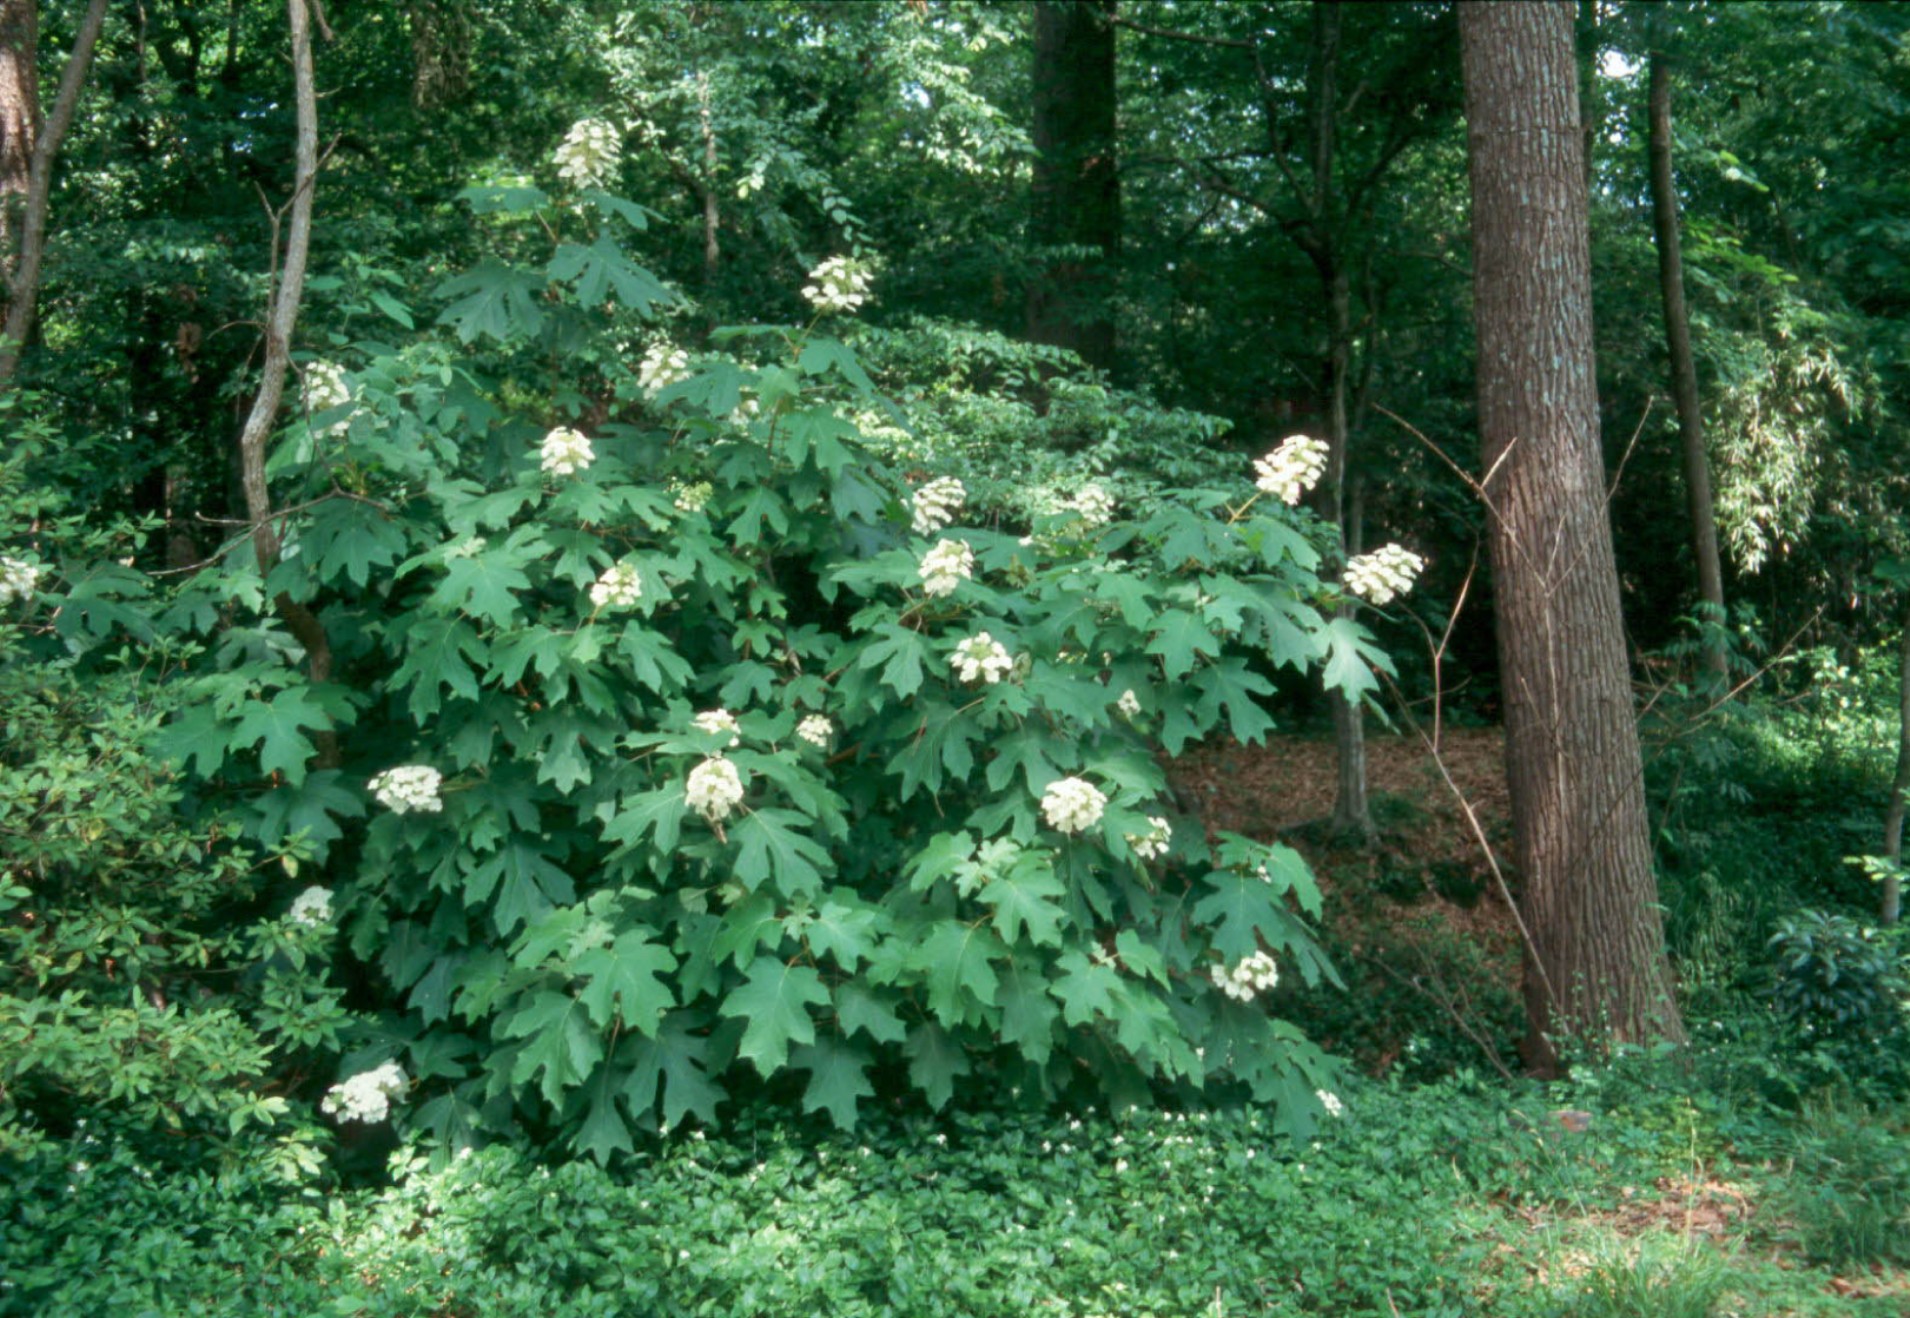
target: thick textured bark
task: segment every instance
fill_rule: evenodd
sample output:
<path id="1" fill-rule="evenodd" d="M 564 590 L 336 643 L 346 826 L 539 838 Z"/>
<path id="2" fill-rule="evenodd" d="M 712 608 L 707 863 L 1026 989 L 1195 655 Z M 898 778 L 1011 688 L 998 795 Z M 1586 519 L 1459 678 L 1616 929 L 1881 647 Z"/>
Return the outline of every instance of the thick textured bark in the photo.
<path id="1" fill-rule="evenodd" d="M 105 15 L 107 0 L 91 0 L 84 14 L 57 93 L 54 108 L 36 136 L 29 166 L 29 179 L 22 222 L 18 260 L 9 277 L 7 308 L 0 351 L 0 386 L 10 381 L 18 366 L 19 353 L 32 330 L 44 252 L 46 222 L 53 166 L 63 139 L 73 119 L 81 88 L 87 75 Z"/>
<path id="2" fill-rule="evenodd" d="M 0 251 L 10 258 L 29 189 L 31 161 L 41 122 L 37 74 L 38 6 L 36 0 L 0 0 Z"/>
<path id="3" fill-rule="evenodd" d="M 1884 826 L 1885 855 L 1891 866 L 1884 878 L 1880 903 L 1880 920 L 1886 924 L 1895 924 L 1901 916 L 1901 881 L 1897 872 L 1902 862 L 1902 843 L 1906 809 L 1906 795 L 1910 793 L 1910 619 L 1906 619 L 1900 642 L 1900 684 L 1899 743 L 1895 771 Z"/>
<path id="4" fill-rule="evenodd" d="M 1556 1036 L 1574 1031 L 1623 1042 L 1682 1035 L 1659 915 L 1598 434 L 1586 189 L 1573 46 L 1573 3 L 1504 4 L 1467 0 L 1459 6 L 1472 191 L 1479 404 L 1506 720 L 1508 780 L 1529 945 L 1526 950 L 1527 1062 L 1543 1074 L 1557 1069 Z"/>
<path id="5" fill-rule="evenodd" d="M 1037 248 L 1098 248 L 1100 258 L 1088 262 L 1073 256 L 1055 260 L 1029 286 L 1027 306 L 1028 338 L 1072 349 L 1093 366 L 1112 370 L 1116 355 L 1115 326 L 1106 306 L 1111 264 L 1119 253 L 1120 204 L 1116 154 L 1115 0 L 1043 0 L 1034 6 L 1033 139 L 1035 150 L 1030 237 Z"/>
<path id="6" fill-rule="evenodd" d="M 1662 56 L 1654 52 L 1649 58 L 1649 170 L 1664 319 L 1671 370 L 1673 398 L 1679 424 L 1689 523 L 1701 600 L 1708 608 L 1709 622 L 1722 626 L 1725 616 L 1720 556 L 1682 271 L 1679 210 L 1673 173 L 1669 74 Z M 1704 669 L 1721 689 L 1728 680 L 1726 655 L 1719 632 L 1707 631 L 1702 653 Z"/>

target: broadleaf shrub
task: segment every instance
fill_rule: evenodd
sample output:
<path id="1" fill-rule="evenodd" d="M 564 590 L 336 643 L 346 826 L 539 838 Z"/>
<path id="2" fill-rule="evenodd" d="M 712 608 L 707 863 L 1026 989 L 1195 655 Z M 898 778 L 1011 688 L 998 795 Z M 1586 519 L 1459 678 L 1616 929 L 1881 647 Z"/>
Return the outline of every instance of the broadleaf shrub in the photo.
<path id="1" fill-rule="evenodd" d="M 351 343 L 321 368 L 325 405 L 288 429 L 270 462 L 284 550 L 265 578 L 243 545 L 170 599 L 163 627 L 203 639 L 161 746 L 260 847 L 300 847 L 336 876 L 336 918 L 380 1021 L 338 1069 L 379 1107 L 388 1088 L 406 1125 L 455 1145 L 488 1133 L 551 1138 L 605 1161 L 690 1118 L 712 1123 L 737 1084 L 782 1086 L 842 1127 L 899 1077 L 938 1109 L 974 1085 L 1140 1098 L 1151 1087 L 1251 1095 L 1300 1137 L 1315 1125 L 1335 1064 L 1253 995 L 1276 974 L 1317 986 L 1334 976 L 1305 926 L 1320 897 L 1296 852 L 1208 832 L 1173 808 L 1162 758 L 1211 733 L 1258 739 L 1276 671 L 1360 692 L 1383 659 L 1360 627 L 1333 616 L 1316 522 L 1256 492 L 1244 458 L 1237 481 L 1124 495 L 1085 489 L 1036 509 L 912 507 L 912 491 L 936 473 L 898 470 L 865 440 L 864 426 L 908 422 L 858 362 L 854 326 L 823 301 L 811 325 L 722 329 L 695 351 L 661 334 L 671 295 L 623 253 L 635 209 L 533 195 L 538 220 L 490 217 L 498 254 L 444 286 L 442 329 L 405 344 Z M 287 598 L 316 612 L 331 652 L 321 681 L 269 602 Z"/>

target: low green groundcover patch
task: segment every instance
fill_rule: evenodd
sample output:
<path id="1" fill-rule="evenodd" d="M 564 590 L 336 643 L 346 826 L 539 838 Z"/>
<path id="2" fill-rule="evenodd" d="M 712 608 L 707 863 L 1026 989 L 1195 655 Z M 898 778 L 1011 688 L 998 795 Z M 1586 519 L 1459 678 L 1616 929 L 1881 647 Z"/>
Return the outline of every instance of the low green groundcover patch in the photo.
<path id="1" fill-rule="evenodd" d="M 1606 1212 L 1655 1170 L 1676 1172 L 1689 1141 L 1645 1124 L 1616 1139 L 1615 1117 L 1601 1113 L 1589 1135 L 1566 1130 L 1539 1097 L 1458 1085 L 1366 1090 L 1304 1148 L 1253 1112 L 889 1115 L 848 1137 L 775 1114 L 747 1115 L 722 1135 L 679 1134 L 607 1173 L 586 1162 L 544 1166 L 502 1147 L 473 1152 L 435 1168 L 401 1152 L 384 1188 L 342 1191 L 270 1173 L 268 1159 L 207 1171 L 159 1170 L 102 1138 L 17 1167 L 0 1197 L 0 1313 L 500 1315 L 1591 1315 L 1665 1312 L 1682 1295 L 1695 1314 L 1886 1313 L 1889 1296 L 1833 1308 L 1773 1299 L 1760 1289 L 1781 1273 L 1733 1259 L 1736 1293 L 1753 1307 L 1728 1306 L 1720 1266 L 1739 1245 L 1671 1235 L 1647 1249 L 1610 1239 Z M 1784 1291 L 1840 1300 L 1807 1274 Z M 1635 1291 L 1642 1309 L 1617 1304 L 1614 1295 Z"/>

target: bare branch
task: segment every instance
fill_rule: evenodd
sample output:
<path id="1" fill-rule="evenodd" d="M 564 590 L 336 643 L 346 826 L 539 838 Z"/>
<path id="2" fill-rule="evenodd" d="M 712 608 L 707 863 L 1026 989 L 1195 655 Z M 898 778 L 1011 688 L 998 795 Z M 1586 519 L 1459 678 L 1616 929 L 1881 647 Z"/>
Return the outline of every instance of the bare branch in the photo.
<path id="1" fill-rule="evenodd" d="M 1251 39 L 1225 38 L 1175 31 L 1135 22 L 1126 18 L 1117 16 L 1109 20 L 1113 26 L 1130 30 L 1142 35 L 1197 44 L 1238 49 L 1253 49 L 1257 43 Z"/>

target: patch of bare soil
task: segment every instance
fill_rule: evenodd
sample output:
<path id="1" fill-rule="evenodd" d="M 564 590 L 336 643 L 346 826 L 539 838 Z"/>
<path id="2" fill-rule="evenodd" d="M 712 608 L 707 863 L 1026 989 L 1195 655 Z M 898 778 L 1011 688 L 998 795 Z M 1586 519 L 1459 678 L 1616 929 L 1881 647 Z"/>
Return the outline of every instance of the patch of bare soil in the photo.
<path id="1" fill-rule="evenodd" d="M 1381 836 L 1376 850 L 1328 837 L 1324 826 L 1335 801 L 1336 752 L 1332 741 L 1279 737 L 1252 748 L 1230 742 L 1206 745 L 1175 761 L 1172 774 L 1184 798 L 1198 807 L 1209 828 L 1292 844 L 1306 854 L 1327 891 L 1370 874 L 1375 866 L 1391 862 L 1446 877 L 1448 890 L 1427 893 L 1444 907 L 1454 927 L 1496 932 L 1509 918 L 1479 834 L 1492 846 L 1501 866 L 1509 865 L 1509 802 L 1504 776 L 1502 731 L 1492 728 L 1445 730 L 1436 757 L 1420 738 L 1405 736 L 1370 737 L 1367 748 L 1369 795 Z M 1455 889 L 1463 898 L 1476 891 L 1481 901 L 1454 900 Z"/>
<path id="2" fill-rule="evenodd" d="M 1335 799 L 1336 751 L 1332 741 L 1283 737 L 1253 748 L 1229 742 L 1206 745 L 1173 762 L 1172 774 L 1183 803 L 1197 808 L 1209 828 L 1292 845 L 1306 857 L 1322 889 L 1328 926 L 1356 995 L 1366 999 L 1382 986 L 1405 993 L 1479 1045 L 1497 1065 L 1517 1064 L 1492 1042 L 1483 1001 L 1517 996 L 1521 961 L 1517 928 L 1480 835 L 1503 867 L 1510 864 L 1509 804 L 1503 766 L 1503 735 L 1499 729 L 1448 729 L 1435 756 L 1417 736 L 1372 736 L 1367 747 L 1369 795 L 1380 837 L 1374 847 L 1331 834 L 1327 825 Z M 1383 1072 L 1396 1061 L 1412 1030 L 1400 1022 L 1400 1038 L 1391 1038 L 1386 1023 L 1369 1021 L 1363 1041 L 1344 1040 L 1367 1068 Z"/>

